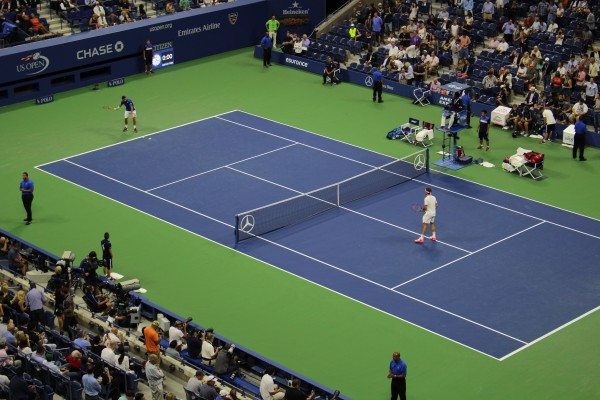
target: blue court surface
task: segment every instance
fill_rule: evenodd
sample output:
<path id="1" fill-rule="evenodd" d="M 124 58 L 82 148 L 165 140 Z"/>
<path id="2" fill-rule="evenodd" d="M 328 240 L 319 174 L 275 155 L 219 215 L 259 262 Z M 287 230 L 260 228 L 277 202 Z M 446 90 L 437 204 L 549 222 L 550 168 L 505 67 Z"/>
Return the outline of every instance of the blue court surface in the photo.
<path id="1" fill-rule="evenodd" d="M 353 177 L 395 161 L 390 157 L 243 112 L 234 111 L 39 166 L 43 171 L 240 252 L 501 361 L 600 307 L 600 221 L 434 171 L 373 195 L 334 208 L 299 223 L 235 243 L 235 215 Z M 423 202 L 424 186 L 431 186 L 440 206 L 436 220 L 439 241 L 414 244 L 422 217 L 411 210 L 411 204 Z"/>

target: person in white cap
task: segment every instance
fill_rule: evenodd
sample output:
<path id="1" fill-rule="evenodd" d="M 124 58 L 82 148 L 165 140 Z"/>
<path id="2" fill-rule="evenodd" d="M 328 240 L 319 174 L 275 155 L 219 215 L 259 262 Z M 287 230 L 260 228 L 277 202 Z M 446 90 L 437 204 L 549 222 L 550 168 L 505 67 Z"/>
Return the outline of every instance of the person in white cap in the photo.
<path id="1" fill-rule="evenodd" d="M 427 187 L 425 190 L 425 197 L 423 205 L 421 209 L 424 213 L 422 220 L 422 226 L 421 233 L 418 239 L 415 240 L 415 243 L 420 244 L 424 243 L 424 237 L 427 230 L 428 225 L 431 226 L 431 232 L 430 241 L 437 241 L 436 234 L 436 228 L 435 224 L 436 210 L 438 206 L 437 199 L 432 194 L 431 188 Z"/>

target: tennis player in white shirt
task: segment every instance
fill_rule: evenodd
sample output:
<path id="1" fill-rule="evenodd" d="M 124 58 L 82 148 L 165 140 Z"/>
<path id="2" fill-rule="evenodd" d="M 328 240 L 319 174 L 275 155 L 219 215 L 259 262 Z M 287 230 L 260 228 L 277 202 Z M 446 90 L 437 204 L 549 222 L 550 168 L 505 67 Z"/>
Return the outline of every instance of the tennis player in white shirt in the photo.
<path id="1" fill-rule="evenodd" d="M 415 243 L 420 244 L 424 243 L 424 237 L 427 230 L 428 225 L 432 226 L 431 227 L 431 233 L 430 240 L 435 241 L 437 240 L 436 235 L 435 218 L 438 205 L 436 198 L 431 194 L 432 192 L 431 188 L 427 187 L 425 189 L 425 196 L 423 205 L 422 210 L 424 213 L 422 220 L 422 225 L 421 234 L 419 238 L 415 240 Z"/>

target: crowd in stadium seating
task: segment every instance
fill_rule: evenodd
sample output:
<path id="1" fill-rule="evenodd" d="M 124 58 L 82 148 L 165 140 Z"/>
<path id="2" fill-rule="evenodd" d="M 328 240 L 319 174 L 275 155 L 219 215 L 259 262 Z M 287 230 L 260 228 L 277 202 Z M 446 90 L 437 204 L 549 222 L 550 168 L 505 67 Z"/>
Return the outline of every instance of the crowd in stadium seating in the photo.
<path id="1" fill-rule="evenodd" d="M 453 81 L 465 83 L 474 88 L 473 100 L 490 105 L 509 105 L 514 102 L 515 95 L 526 95 L 531 89 L 541 98 L 529 107 L 541 113 L 543 103 L 548 103 L 559 121 L 572 122 L 575 115 L 571 109 L 583 96 L 584 104 L 591 110 L 583 116 L 588 124 L 598 126 L 595 110 L 600 111 L 600 104 L 596 82 L 600 67 L 600 52 L 593 47 L 594 40 L 600 37 L 596 19 L 600 14 L 600 3 L 581 0 L 496 0 L 447 0 L 434 12 L 430 1 L 401 0 L 376 3 L 359 3 L 348 20 L 334 27 L 309 46 L 306 56 L 322 61 L 329 56 L 339 58 L 339 49 L 358 55 L 361 61 L 348 63 L 348 69 L 369 73 L 383 65 L 385 78 L 437 91 L 440 85 Z M 438 76 L 442 67 L 450 68 L 450 72 Z"/>
<path id="2" fill-rule="evenodd" d="M 200 329 L 189 324 L 191 320 L 173 322 L 162 332 L 162 322 L 155 321 L 141 329 L 147 360 L 139 358 L 130 353 L 131 337 L 123 329 L 138 327 L 130 323 L 130 311 L 122 306 L 129 301 L 120 287 L 108 278 L 97 274 L 96 270 L 101 266 L 92 250 L 76 268 L 62 262 L 54 268 L 45 289 L 30 283 L 28 288 L 0 272 L 0 398 L 5 398 L 50 400 L 54 394 L 74 400 L 83 399 L 139 400 L 145 398 L 138 385 L 142 380 L 150 389 L 153 400 L 165 399 L 176 400 L 174 395 L 164 391 L 165 372 L 161 367 L 161 360 L 166 356 L 196 368 L 197 372 L 182 387 L 190 399 L 205 400 L 236 400 L 247 397 L 234 388 L 222 386 L 222 379 L 235 380 L 248 372 L 240 367 L 243 363 L 235 352 L 235 345 L 218 340 L 211 329 Z M 0 258 L 2 265 L 17 277 L 23 277 L 28 270 L 46 263 L 29 249 L 22 249 L 19 242 L 0 236 Z M 279 398 L 287 391 L 290 399 L 313 399 L 316 391 L 301 386 L 300 380 L 294 379 L 287 389 L 278 388 L 273 379 L 281 385 L 281 379 L 269 368 L 261 370 L 254 360 L 254 369 L 263 376 L 259 387 L 255 387 L 256 393 Z M 109 326 L 105 331 L 95 323 L 96 332 L 90 330 L 91 324 L 82 327 L 80 311 L 82 306 Z M 84 292 L 82 305 L 76 295 L 80 289 Z M 221 380 L 217 385 L 215 376 L 219 376 Z M 203 369 L 215 375 L 204 374 Z"/>

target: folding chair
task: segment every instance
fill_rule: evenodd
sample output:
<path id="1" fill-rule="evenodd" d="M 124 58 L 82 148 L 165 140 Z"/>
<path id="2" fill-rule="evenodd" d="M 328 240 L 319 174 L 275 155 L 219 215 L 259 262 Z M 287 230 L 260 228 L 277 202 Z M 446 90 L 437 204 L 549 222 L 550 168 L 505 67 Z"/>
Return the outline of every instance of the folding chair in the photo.
<path id="1" fill-rule="evenodd" d="M 422 106 L 426 106 L 430 104 L 429 96 L 431 92 L 422 88 L 417 87 L 413 91 L 413 95 L 414 99 L 413 104 L 418 104 Z"/>
<path id="2" fill-rule="evenodd" d="M 417 132 L 421 129 L 419 120 L 414 118 L 409 118 L 408 122 L 399 126 L 404 134 L 400 139 L 401 141 L 405 141 L 409 143 L 414 143 L 414 138 Z"/>
<path id="3" fill-rule="evenodd" d="M 535 180 L 540 179 L 544 177 L 543 172 L 543 162 L 535 163 L 530 162 L 526 162 L 521 166 L 516 169 L 520 176 L 524 177 L 528 176 Z"/>

